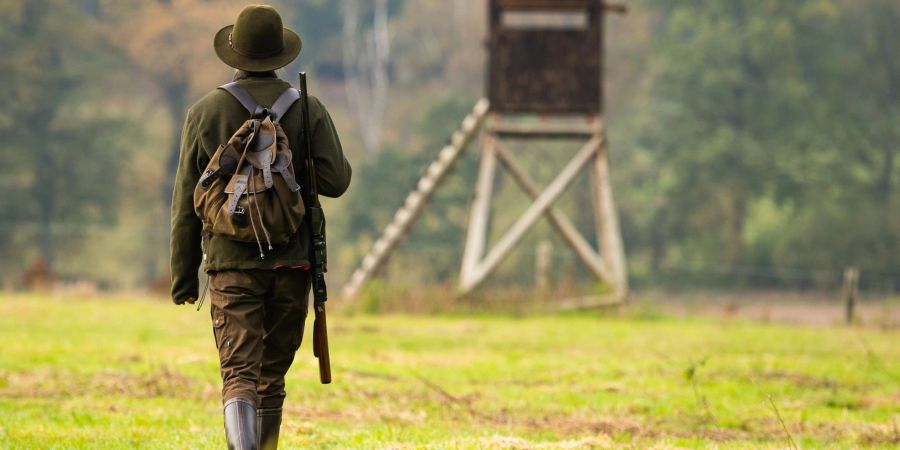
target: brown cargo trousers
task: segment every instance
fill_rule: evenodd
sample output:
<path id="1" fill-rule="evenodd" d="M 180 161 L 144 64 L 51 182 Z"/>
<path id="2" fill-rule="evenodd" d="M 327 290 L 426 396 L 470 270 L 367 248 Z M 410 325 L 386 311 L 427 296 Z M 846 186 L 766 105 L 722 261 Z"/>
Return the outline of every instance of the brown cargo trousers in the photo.
<path id="1" fill-rule="evenodd" d="M 260 408 L 281 408 L 286 395 L 284 378 L 302 341 L 304 325 L 308 309 L 308 295 L 310 280 L 307 269 L 277 269 L 273 270 L 251 269 L 247 270 L 227 270 L 210 273 L 209 289 L 213 330 L 219 354 L 221 374 L 223 381 L 223 403 L 232 398 L 239 397 L 251 400 Z"/>

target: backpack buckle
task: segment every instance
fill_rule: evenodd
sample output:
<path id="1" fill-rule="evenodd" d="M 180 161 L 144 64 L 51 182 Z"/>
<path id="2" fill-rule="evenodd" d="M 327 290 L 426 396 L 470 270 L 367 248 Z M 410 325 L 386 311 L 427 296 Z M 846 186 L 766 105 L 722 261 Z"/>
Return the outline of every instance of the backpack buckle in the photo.
<path id="1" fill-rule="evenodd" d="M 240 228 L 246 228 L 249 224 L 248 217 L 243 206 L 237 206 L 234 213 L 231 217 L 231 221 L 234 226 Z"/>
<path id="2" fill-rule="evenodd" d="M 270 116 L 271 113 L 268 108 L 267 108 L 257 105 L 252 115 L 253 118 L 260 119 L 265 119 L 265 118 Z"/>

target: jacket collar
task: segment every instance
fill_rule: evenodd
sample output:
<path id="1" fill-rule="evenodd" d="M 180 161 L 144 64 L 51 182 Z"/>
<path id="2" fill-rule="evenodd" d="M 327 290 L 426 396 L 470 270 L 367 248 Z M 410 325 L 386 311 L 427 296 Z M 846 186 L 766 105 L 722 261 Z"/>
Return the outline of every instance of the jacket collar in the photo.
<path id="1" fill-rule="evenodd" d="M 278 77 L 275 71 L 257 72 L 249 72 L 241 70 L 236 70 L 234 75 L 232 81 L 237 81 L 245 79 L 260 78 L 270 78 L 277 79 Z"/>

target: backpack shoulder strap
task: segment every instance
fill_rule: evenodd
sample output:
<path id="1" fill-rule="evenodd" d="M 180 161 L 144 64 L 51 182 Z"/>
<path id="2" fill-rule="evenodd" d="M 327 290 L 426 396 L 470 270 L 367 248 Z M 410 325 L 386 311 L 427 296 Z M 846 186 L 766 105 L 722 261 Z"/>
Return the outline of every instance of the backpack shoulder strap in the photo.
<path id="1" fill-rule="evenodd" d="M 238 100 L 247 111 L 252 115 L 257 111 L 258 103 L 253 98 L 247 90 L 242 87 L 236 82 L 232 82 L 219 86 L 219 89 L 225 90 Z"/>
<path id="2" fill-rule="evenodd" d="M 278 123 L 279 121 L 295 102 L 300 99 L 300 95 L 299 91 L 293 88 L 286 89 L 269 109 L 270 116 L 273 122 Z"/>

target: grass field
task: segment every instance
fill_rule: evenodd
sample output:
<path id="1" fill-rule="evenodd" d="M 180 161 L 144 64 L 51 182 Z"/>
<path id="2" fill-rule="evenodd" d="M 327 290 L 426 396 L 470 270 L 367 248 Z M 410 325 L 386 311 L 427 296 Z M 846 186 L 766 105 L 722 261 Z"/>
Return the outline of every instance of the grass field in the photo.
<path id="1" fill-rule="evenodd" d="M 796 327 L 725 320 L 672 318 L 646 311 L 611 314 L 577 313 L 532 317 L 493 315 L 394 316 L 330 315 L 334 385 L 320 386 L 310 347 L 305 342 L 288 379 L 288 403 L 282 435 L 283 448 L 709 448 L 791 448 L 896 448 L 900 443 L 900 335 L 897 329 L 826 327 Z M 53 298 L 0 295 L 0 448 L 223 448 L 218 373 L 207 311 L 147 300 Z"/>

